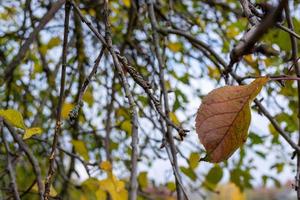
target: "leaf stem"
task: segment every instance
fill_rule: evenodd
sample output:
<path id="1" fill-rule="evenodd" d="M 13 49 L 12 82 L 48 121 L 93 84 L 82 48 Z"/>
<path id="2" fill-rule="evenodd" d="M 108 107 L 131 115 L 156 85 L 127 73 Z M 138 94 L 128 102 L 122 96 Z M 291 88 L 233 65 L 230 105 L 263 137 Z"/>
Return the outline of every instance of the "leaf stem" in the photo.
<path id="1" fill-rule="evenodd" d="M 300 77 L 293 76 L 281 75 L 274 75 L 258 76 L 253 76 L 249 75 L 251 76 L 246 76 L 242 78 L 241 77 L 241 81 L 248 79 L 254 79 L 266 77 L 269 77 L 269 81 L 288 81 L 293 80 L 300 81 Z"/>

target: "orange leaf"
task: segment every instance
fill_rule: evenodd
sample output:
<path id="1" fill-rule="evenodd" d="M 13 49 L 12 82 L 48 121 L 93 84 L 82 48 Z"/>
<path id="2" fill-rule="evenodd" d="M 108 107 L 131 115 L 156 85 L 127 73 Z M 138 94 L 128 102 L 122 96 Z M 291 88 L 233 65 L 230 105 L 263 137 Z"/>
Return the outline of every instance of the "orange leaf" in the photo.
<path id="1" fill-rule="evenodd" d="M 207 156 L 203 159 L 210 162 L 220 162 L 226 160 L 246 141 L 248 129 L 250 124 L 251 119 L 250 104 L 260 91 L 264 84 L 268 81 L 267 77 L 257 79 L 248 85 L 238 86 L 227 86 L 213 90 L 204 98 L 196 116 L 196 131 L 202 144 L 203 144 L 207 152 Z"/>

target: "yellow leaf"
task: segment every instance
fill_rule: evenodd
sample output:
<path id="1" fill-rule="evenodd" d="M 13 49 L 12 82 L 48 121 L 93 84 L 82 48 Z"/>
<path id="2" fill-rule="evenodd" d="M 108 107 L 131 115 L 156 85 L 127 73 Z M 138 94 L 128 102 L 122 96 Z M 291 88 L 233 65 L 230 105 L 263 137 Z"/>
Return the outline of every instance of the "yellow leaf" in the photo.
<path id="1" fill-rule="evenodd" d="M 53 197 L 57 196 L 57 193 L 53 186 L 51 184 L 50 189 L 50 196 Z"/>
<path id="2" fill-rule="evenodd" d="M 220 162 L 229 158 L 239 147 L 243 145 L 246 140 L 251 119 L 250 105 L 252 101 L 257 95 L 269 79 L 266 77 L 256 79 L 251 84 L 240 86 L 227 86 L 220 88 L 214 90 L 204 97 L 201 105 L 197 112 L 196 121 L 196 132 L 197 132 L 201 142 L 204 146 L 207 152 L 207 156 L 203 159 L 210 162 Z"/>
<path id="3" fill-rule="evenodd" d="M 121 125 L 121 129 L 125 131 L 126 133 L 131 134 L 132 126 L 130 120 L 128 120 L 124 121 Z"/>
<path id="4" fill-rule="evenodd" d="M 115 192 L 114 184 L 113 183 L 111 179 L 108 178 L 100 181 L 99 180 L 99 184 L 100 188 L 111 193 L 111 192 Z"/>
<path id="5" fill-rule="evenodd" d="M 40 134 L 42 133 L 42 129 L 39 127 L 34 127 L 26 129 L 25 128 L 25 132 L 23 138 L 24 140 L 29 138 L 33 136 L 33 135 Z"/>
<path id="6" fill-rule="evenodd" d="M 119 117 L 123 117 L 125 119 L 130 119 L 130 114 L 129 116 L 128 110 L 123 107 L 122 107 L 115 109 L 115 116 L 119 118 Z"/>
<path id="7" fill-rule="evenodd" d="M 239 35 L 240 32 L 239 32 L 238 28 L 234 27 L 235 26 L 231 26 L 227 29 L 226 33 L 228 37 L 228 38 L 232 39 L 236 36 Z"/>
<path id="8" fill-rule="evenodd" d="M 88 11 L 91 16 L 95 17 L 96 16 L 96 12 L 95 9 L 89 9 L 89 11 Z"/>
<path id="9" fill-rule="evenodd" d="M 83 193 L 80 197 L 80 200 L 88 200 L 88 199 Z"/>
<path id="10" fill-rule="evenodd" d="M 200 18 L 202 17 L 198 17 L 198 19 L 197 17 L 195 21 L 197 25 L 201 27 L 202 30 L 205 30 L 206 24 L 205 26 L 205 21 Z"/>
<path id="11" fill-rule="evenodd" d="M 220 78 L 220 71 L 216 68 L 212 66 L 208 66 L 207 68 L 208 70 L 208 74 L 211 78 L 218 79 Z"/>
<path id="12" fill-rule="evenodd" d="M 19 111 L 11 109 L 6 109 L 8 110 L 0 110 L 0 116 L 4 118 L 4 120 L 11 124 L 13 126 L 18 127 L 16 128 L 26 129 L 22 115 Z"/>
<path id="13" fill-rule="evenodd" d="M 248 64 L 253 67 L 255 67 L 257 65 L 256 61 L 250 53 L 249 55 L 247 55 L 243 56 L 243 58 L 247 64 Z"/>
<path id="14" fill-rule="evenodd" d="M 167 46 L 171 51 L 176 52 L 180 52 L 178 51 L 182 50 L 182 44 L 179 42 L 171 42 L 167 44 Z"/>
<path id="15" fill-rule="evenodd" d="M 122 0 L 124 4 L 127 8 L 129 8 L 131 4 L 131 0 Z"/>
<path id="16" fill-rule="evenodd" d="M 75 106 L 71 103 L 64 103 L 62 109 L 62 113 L 61 114 L 63 119 L 67 119 L 70 112 L 74 107 Z"/>
<path id="17" fill-rule="evenodd" d="M 89 160 L 89 156 L 88 151 L 84 142 L 79 140 L 72 140 L 71 143 L 72 143 L 74 147 L 76 152 L 81 156 L 83 157 L 85 161 L 88 161 Z"/>
<path id="18" fill-rule="evenodd" d="M 169 115 L 172 122 L 177 125 L 180 125 L 180 123 L 175 113 L 174 112 L 170 112 Z"/>
<path id="19" fill-rule="evenodd" d="M 84 94 L 82 100 L 83 98 L 83 102 L 84 101 L 91 107 L 93 105 L 94 101 L 93 94 L 92 95 L 92 90 L 91 89 L 87 89 Z"/>
<path id="20" fill-rule="evenodd" d="M 47 45 L 43 45 L 45 44 L 41 45 L 40 50 L 40 51 L 42 55 L 46 55 L 46 54 L 48 50 L 48 49 Z"/>
<path id="21" fill-rule="evenodd" d="M 96 194 L 97 200 L 106 200 L 107 198 L 106 192 L 104 190 L 100 189 L 99 188 L 96 192 Z"/>
<path id="22" fill-rule="evenodd" d="M 271 59 L 269 58 L 265 58 L 263 61 L 267 67 L 271 66 L 273 63 Z"/>
<path id="23" fill-rule="evenodd" d="M 110 196 L 111 196 L 112 200 L 127 200 L 128 193 L 125 188 L 125 184 L 124 182 L 119 180 L 114 176 L 110 176 L 109 178 L 99 181 L 99 184 L 100 188 L 108 192 L 109 192 Z"/>
<path id="24" fill-rule="evenodd" d="M 56 46 L 60 45 L 61 41 L 59 37 L 54 37 L 52 38 L 48 41 L 47 48 L 50 49 L 55 47 Z"/>
<path id="25" fill-rule="evenodd" d="M 174 197 L 169 197 L 171 196 L 165 198 L 167 199 L 164 200 L 176 200 L 176 198 Z"/>
<path id="26" fill-rule="evenodd" d="M 42 65 L 39 64 L 39 62 L 35 62 L 34 65 L 34 73 L 42 73 L 43 71 Z"/>
<path id="27" fill-rule="evenodd" d="M 217 187 L 216 191 L 213 195 L 211 199 L 214 200 L 246 200 L 246 198 L 245 194 L 241 192 L 239 188 L 233 183 L 229 183 L 225 185 L 221 185 Z"/>
<path id="28" fill-rule="evenodd" d="M 101 161 L 100 168 L 106 171 L 111 171 L 112 170 L 112 166 L 110 162 L 108 161 L 103 161 L 102 163 Z"/>
<path id="29" fill-rule="evenodd" d="M 122 181 L 115 179 L 114 183 L 115 185 L 116 192 L 121 192 L 125 187 L 125 183 Z"/>
<path id="30" fill-rule="evenodd" d="M 51 185 L 50 188 L 50 196 L 53 197 L 57 196 L 57 193 L 54 187 Z M 33 192 L 37 193 L 38 192 L 38 188 L 37 183 L 35 183 L 31 190 Z M 43 182 L 44 184 L 44 181 Z"/>

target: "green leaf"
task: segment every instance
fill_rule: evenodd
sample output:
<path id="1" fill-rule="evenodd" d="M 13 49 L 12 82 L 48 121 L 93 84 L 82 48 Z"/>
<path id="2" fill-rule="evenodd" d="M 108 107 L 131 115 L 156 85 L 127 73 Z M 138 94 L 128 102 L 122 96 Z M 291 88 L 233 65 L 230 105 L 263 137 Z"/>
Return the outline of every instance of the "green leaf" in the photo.
<path id="1" fill-rule="evenodd" d="M 148 181 L 147 172 L 140 172 L 140 173 L 138 177 L 138 181 L 141 188 L 144 189 L 148 187 Z"/>
<path id="2" fill-rule="evenodd" d="M 252 132 L 251 132 L 248 137 L 250 138 L 252 143 L 255 144 L 262 144 L 263 143 L 263 139 L 259 136 L 256 134 Z"/>
<path id="3" fill-rule="evenodd" d="M 74 147 L 76 152 L 81 156 L 83 157 L 85 161 L 88 161 L 89 160 L 89 156 L 88 151 L 84 142 L 80 140 L 72 140 L 71 143 L 72 143 Z"/>
<path id="4" fill-rule="evenodd" d="M 99 191 L 99 180 L 98 180 L 95 178 L 88 178 L 88 179 L 84 181 L 81 185 L 81 192 L 80 199 L 92 200 L 96 200 L 97 199 L 97 195 L 101 195 L 96 193 L 98 192 L 95 191 Z"/>
<path id="5" fill-rule="evenodd" d="M 181 166 L 180 169 L 184 174 L 192 180 L 195 181 L 197 179 L 197 175 L 195 173 L 191 168 L 187 168 L 183 166 Z"/>
<path id="6" fill-rule="evenodd" d="M 213 190 L 221 180 L 223 176 L 223 172 L 222 168 L 218 165 L 214 165 L 216 166 L 212 167 L 206 176 L 204 184 L 204 186 L 211 190 Z"/>
<path id="7" fill-rule="evenodd" d="M 185 84 L 189 84 L 189 77 L 190 77 L 188 73 L 186 73 L 181 77 L 177 79 L 179 80 Z"/>
<path id="8" fill-rule="evenodd" d="M 251 183 L 251 179 L 253 179 L 253 178 L 250 173 L 250 171 L 249 169 L 245 170 L 241 170 L 240 168 L 236 168 L 231 171 L 230 172 L 230 181 L 234 182 L 242 191 L 245 188 L 250 188 L 252 187 Z"/>
<path id="9" fill-rule="evenodd" d="M 281 187 L 281 184 L 279 180 L 274 177 L 268 177 L 272 180 L 273 180 L 276 187 L 279 188 Z"/>
<path id="10" fill-rule="evenodd" d="M 191 169 L 195 169 L 198 165 L 199 164 L 200 156 L 198 153 L 194 152 L 193 151 L 190 155 L 188 162 L 189 160 L 189 165 Z"/>
<path id="11" fill-rule="evenodd" d="M 39 127 L 34 127 L 26 129 L 25 128 L 25 132 L 23 138 L 24 140 L 29 138 L 33 136 L 33 135 L 40 134 L 42 133 L 42 129 Z"/>
<path id="12" fill-rule="evenodd" d="M 26 128 L 23 118 L 22 114 L 18 111 L 13 109 L 9 109 L 5 110 L 0 110 L 0 116 L 4 118 L 4 120 L 11 124 L 12 126 L 23 129 L 27 129 Z"/>
<path id="13" fill-rule="evenodd" d="M 175 191 L 176 189 L 176 184 L 173 182 L 168 182 L 167 184 L 167 188 L 172 191 Z"/>
<path id="14" fill-rule="evenodd" d="M 89 191 L 90 192 L 96 191 L 99 187 L 99 181 L 95 178 L 90 178 L 86 180 L 81 184 L 81 188 L 82 187 Z"/>
<path id="15" fill-rule="evenodd" d="M 272 164 L 271 169 L 275 168 L 277 171 L 277 173 L 281 173 L 283 171 L 284 167 L 284 163 L 277 163 L 273 165 Z"/>

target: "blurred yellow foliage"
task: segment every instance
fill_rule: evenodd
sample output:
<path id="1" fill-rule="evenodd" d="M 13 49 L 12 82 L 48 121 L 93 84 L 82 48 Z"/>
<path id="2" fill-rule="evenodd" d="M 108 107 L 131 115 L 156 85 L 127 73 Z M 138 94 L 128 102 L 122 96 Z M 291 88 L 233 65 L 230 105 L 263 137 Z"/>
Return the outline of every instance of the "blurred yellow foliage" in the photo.
<path id="1" fill-rule="evenodd" d="M 241 192 L 239 188 L 233 183 L 230 182 L 224 185 L 219 185 L 216 190 L 216 193 L 213 194 L 211 198 L 211 200 L 246 200 L 246 198 L 245 194 Z"/>

